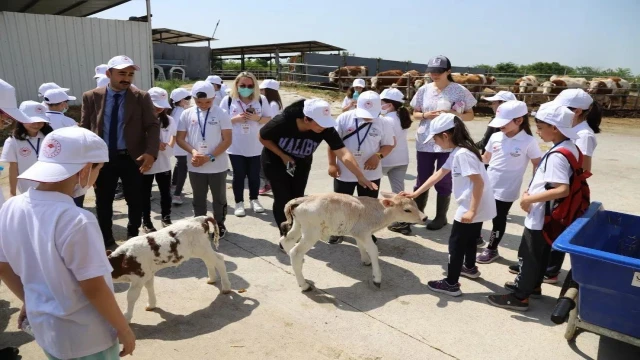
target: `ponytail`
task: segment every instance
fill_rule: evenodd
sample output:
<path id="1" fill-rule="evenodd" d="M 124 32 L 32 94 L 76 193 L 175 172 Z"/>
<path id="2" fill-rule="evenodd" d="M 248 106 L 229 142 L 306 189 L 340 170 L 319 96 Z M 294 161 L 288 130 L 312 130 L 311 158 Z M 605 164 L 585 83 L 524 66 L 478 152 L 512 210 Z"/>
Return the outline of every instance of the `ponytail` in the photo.
<path id="1" fill-rule="evenodd" d="M 595 100 L 591 106 L 586 115 L 586 120 L 589 126 L 593 131 L 596 134 L 601 132 L 600 126 L 602 118 L 602 112 L 599 104 Z"/>
<path id="2" fill-rule="evenodd" d="M 522 122 L 520 125 L 520 129 L 521 131 L 523 130 L 529 135 L 533 135 L 531 130 L 530 127 L 528 114 L 526 114 L 522 116 L 523 121 Z"/>
<path id="3" fill-rule="evenodd" d="M 171 107 L 172 112 L 175 108 L 177 104 L 175 103 L 174 102 L 172 98 L 169 98 L 169 103 Z"/>
<path id="4" fill-rule="evenodd" d="M 158 116 L 159 121 L 160 119 L 161 128 L 167 128 L 169 125 L 169 118 L 166 110 L 163 110 Z"/>
<path id="5" fill-rule="evenodd" d="M 397 113 L 400 120 L 402 130 L 410 128 L 412 121 L 409 112 L 402 102 L 396 101 L 388 99 L 383 99 L 383 101 L 392 104 L 393 108 Z"/>
<path id="6" fill-rule="evenodd" d="M 454 119 L 454 128 L 444 131 L 449 134 L 452 142 L 456 147 L 461 147 L 466 149 L 473 153 L 478 159 L 478 160 L 482 162 L 482 158 L 479 151 L 471 137 L 468 130 L 463 122 L 457 115 Z M 437 136 L 441 136 L 442 133 L 434 135 Z"/>

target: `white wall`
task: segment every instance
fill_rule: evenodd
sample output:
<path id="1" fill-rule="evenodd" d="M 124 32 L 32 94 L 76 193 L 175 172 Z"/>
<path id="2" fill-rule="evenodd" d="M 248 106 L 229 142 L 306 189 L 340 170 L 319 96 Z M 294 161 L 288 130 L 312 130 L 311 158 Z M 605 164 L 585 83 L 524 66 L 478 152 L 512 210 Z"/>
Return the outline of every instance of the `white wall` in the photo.
<path id="1" fill-rule="evenodd" d="M 95 66 L 105 63 L 112 57 L 118 55 L 128 55 L 142 69 L 136 75 L 134 84 L 141 89 L 146 90 L 152 86 L 149 46 L 149 36 L 147 23 L 113 20 L 4 12 L 0 12 L 0 78 L 16 87 L 19 102 L 26 100 L 38 100 L 38 87 L 45 82 L 54 82 L 63 87 L 71 88 L 70 94 L 79 98 L 74 104 L 81 104 L 82 93 L 96 87 L 94 78 Z"/>

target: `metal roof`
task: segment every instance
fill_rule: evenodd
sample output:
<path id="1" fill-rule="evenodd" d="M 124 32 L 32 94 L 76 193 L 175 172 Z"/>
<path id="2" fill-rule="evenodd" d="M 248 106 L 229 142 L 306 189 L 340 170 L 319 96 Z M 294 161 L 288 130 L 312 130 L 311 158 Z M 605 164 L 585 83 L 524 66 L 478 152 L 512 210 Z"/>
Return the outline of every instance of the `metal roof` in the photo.
<path id="1" fill-rule="evenodd" d="M 224 48 L 216 48 L 212 49 L 212 53 L 216 56 L 250 55 L 263 54 L 268 54 L 275 53 L 277 49 L 280 54 L 287 53 L 310 52 L 333 51 L 341 51 L 346 49 L 316 41 L 304 41 L 302 42 L 296 42 L 272 44 L 256 45 L 240 46 Z"/>
<path id="2" fill-rule="evenodd" d="M 128 2 L 132 0 L 8 0 L 6 1 L 0 1 L 0 11 L 49 15 L 58 15 L 78 17 L 86 17 Z"/>
<path id="3" fill-rule="evenodd" d="M 207 41 L 213 41 L 218 39 L 209 37 L 176 30 L 164 28 L 160 28 L 156 29 L 152 29 L 152 39 L 154 43 L 164 43 L 176 45 L 180 44 L 200 42 Z"/>

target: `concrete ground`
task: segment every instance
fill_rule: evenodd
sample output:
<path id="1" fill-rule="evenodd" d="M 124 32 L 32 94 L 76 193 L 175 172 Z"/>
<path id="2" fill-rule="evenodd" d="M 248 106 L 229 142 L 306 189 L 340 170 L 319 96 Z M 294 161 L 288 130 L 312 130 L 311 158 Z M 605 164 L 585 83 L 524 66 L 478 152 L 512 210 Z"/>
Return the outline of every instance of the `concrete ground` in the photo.
<path id="1" fill-rule="evenodd" d="M 219 251 L 224 255 L 234 293 L 222 296 L 218 286 L 206 285 L 206 268 L 197 258 L 158 273 L 155 284 L 159 307 L 153 312 L 145 312 L 146 295 L 145 290 L 135 308 L 132 327 L 138 339 L 133 359 L 404 359 L 640 359 L 640 349 L 617 341 L 590 333 L 580 333 L 574 343 L 567 343 L 563 336 L 565 325 L 555 326 L 548 318 L 560 291 L 560 286 L 544 284 L 542 300 L 533 300 L 529 312 L 521 313 L 498 309 L 486 304 L 486 295 L 503 291 L 502 284 L 513 279 L 506 266 L 515 263 L 524 214 L 516 204 L 512 209 L 506 235 L 499 249 L 503 258 L 491 265 L 479 265 L 483 276 L 478 280 L 460 279 L 464 296 L 455 298 L 431 292 L 426 281 L 443 278 L 446 270 L 449 226 L 435 232 L 416 225 L 413 236 L 404 236 L 384 230 L 378 234 L 383 281 L 381 290 L 370 286 L 371 268 L 361 266 L 357 247 L 350 241 L 337 246 L 320 242 L 307 255 L 304 268 L 306 278 L 314 282 L 316 290 L 301 294 L 290 267 L 289 258 L 277 249 L 278 234 L 271 212 L 256 215 L 249 209 L 244 219 L 229 215 L 226 223 L 230 233 L 221 243 Z M 634 182 L 640 175 L 640 154 L 637 150 L 640 129 L 620 120 L 608 121 L 598 139 L 599 145 L 590 182 L 593 200 L 602 201 L 607 209 L 628 213 L 640 214 L 636 201 L 640 198 L 640 191 Z M 32 337 L 16 329 L 16 324 L 20 303 L 5 287 L 0 287 L 0 346 L 19 346 L 24 359 L 40 359 L 44 356 Z M 327 173 L 326 149 L 324 144 L 317 150 L 307 194 L 332 191 L 332 182 Z M 125 236 L 126 203 L 117 200 L 114 213 L 116 235 L 121 239 Z M 479 140 L 489 119 L 483 118 L 467 123 L 472 135 Z M 411 162 L 405 183 L 408 190 L 413 185 L 416 173 L 415 153 L 411 151 Z M 173 220 L 192 216 L 189 202 L 173 209 Z M 116 285 L 116 297 L 122 309 L 126 306 L 126 285 Z M 160 226 L 158 192 L 154 189 L 155 226 Z M 430 200 L 425 213 L 433 218 L 435 211 L 435 201 Z M 298 95 L 282 90 L 285 103 L 293 101 Z M 273 198 L 264 195 L 260 200 L 267 209 L 271 208 Z M 230 176 L 227 196 L 230 206 L 233 201 Z M 409 139 L 413 150 L 415 124 Z M 381 189 L 390 190 L 388 181 L 384 179 Z M 89 196 L 86 203 L 93 210 L 93 197 Z M 191 191 L 187 182 L 186 197 L 191 200 Z M 491 223 L 485 223 L 484 232 L 486 238 Z M 453 204 L 448 215 L 451 220 L 455 209 Z M 529 183 L 529 170 L 523 184 Z M 6 184 L 6 171 L 2 180 Z"/>

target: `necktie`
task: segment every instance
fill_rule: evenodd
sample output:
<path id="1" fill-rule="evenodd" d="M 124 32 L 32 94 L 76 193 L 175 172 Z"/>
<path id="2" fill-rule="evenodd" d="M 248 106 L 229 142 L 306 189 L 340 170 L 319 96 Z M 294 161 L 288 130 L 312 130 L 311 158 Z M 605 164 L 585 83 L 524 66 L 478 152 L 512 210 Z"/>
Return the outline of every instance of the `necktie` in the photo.
<path id="1" fill-rule="evenodd" d="M 113 103 L 111 114 L 109 130 L 109 150 L 114 151 L 118 150 L 118 117 L 120 105 L 120 101 L 119 100 L 121 96 L 120 94 L 114 94 L 113 97 L 114 102 Z"/>

